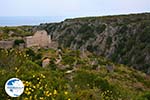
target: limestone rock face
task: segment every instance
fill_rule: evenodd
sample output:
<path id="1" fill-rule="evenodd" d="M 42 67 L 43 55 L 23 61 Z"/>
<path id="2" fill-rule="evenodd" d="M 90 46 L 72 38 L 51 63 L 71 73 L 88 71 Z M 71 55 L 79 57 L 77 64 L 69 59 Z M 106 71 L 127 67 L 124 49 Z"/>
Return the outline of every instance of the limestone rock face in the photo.
<path id="1" fill-rule="evenodd" d="M 137 69 L 147 71 L 147 69 L 150 65 L 150 60 L 149 62 L 150 54 L 150 14 L 148 13 L 145 13 L 141 14 L 136 14 L 126 15 L 114 16 L 96 17 L 80 18 L 72 19 L 68 19 L 60 23 L 41 24 L 41 25 L 36 28 L 40 29 L 44 29 L 47 30 L 48 34 L 52 35 L 52 40 L 54 40 L 58 42 L 59 46 L 66 47 L 68 47 L 72 49 L 87 50 L 96 54 L 97 55 L 105 56 L 106 57 L 113 61 L 117 62 L 118 63 L 122 63 L 127 65 L 132 66 Z"/>

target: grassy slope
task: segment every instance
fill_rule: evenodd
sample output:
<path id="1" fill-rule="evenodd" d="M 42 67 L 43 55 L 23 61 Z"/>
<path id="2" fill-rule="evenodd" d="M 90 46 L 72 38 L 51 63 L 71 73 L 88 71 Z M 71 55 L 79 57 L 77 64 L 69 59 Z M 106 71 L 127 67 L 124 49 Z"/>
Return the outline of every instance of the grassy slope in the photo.
<path id="1" fill-rule="evenodd" d="M 25 90 L 23 95 L 16 99 L 21 100 L 23 99 L 27 100 L 31 99 L 32 100 L 41 100 L 39 99 L 48 100 L 76 100 L 74 99 L 83 100 L 150 100 L 150 92 L 148 92 L 150 89 L 150 79 L 143 73 L 127 67 L 123 65 L 115 64 L 101 57 L 97 57 L 96 55 L 91 54 L 87 52 L 87 57 L 82 56 L 81 52 L 77 51 L 72 51 L 68 49 L 63 50 L 62 56 L 63 60 L 57 65 L 54 63 L 56 58 L 58 57 L 56 50 L 47 49 L 49 50 L 39 50 L 36 52 L 32 52 L 34 51 L 28 49 L 20 51 L 21 50 L 14 49 L 10 50 L 0 50 L 0 80 L 1 78 L 0 85 L 0 98 L 3 100 L 9 100 L 7 99 L 16 100 L 15 98 L 10 98 L 5 92 L 4 87 L 5 83 L 8 79 L 12 77 L 17 77 L 24 81 L 25 86 Z M 46 55 L 51 59 L 50 64 L 47 68 L 40 67 L 41 61 Z M 107 65 L 114 66 L 114 70 L 112 72 L 108 72 L 106 67 Z M 71 73 L 67 74 L 66 71 L 74 69 L 75 66 L 77 68 Z M 60 69 L 60 67 L 64 67 L 69 66 L 64 69 Z M 92 65 L 93 60 L 94 61 L 98 62 Z M 98 66 L 100 66 L 100 70 L 96 70 Z"/>
<path id="2" fill-rule="evenodd" d="M 32 35 L 32 28 L 34 27 L 30 26 L 17 26 L 15 27 L 0 27 L 0 40 L 8 39 L 14 37 L 21 37 L 25 36 Z"/>

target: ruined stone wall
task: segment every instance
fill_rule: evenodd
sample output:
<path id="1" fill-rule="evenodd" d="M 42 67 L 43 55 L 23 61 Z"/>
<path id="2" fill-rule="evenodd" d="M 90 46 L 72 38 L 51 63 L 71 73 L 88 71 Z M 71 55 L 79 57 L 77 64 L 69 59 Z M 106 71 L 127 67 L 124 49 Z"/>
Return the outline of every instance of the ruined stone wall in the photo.
<path id="1" fill-rule="evenodd" d="M 58 42 L 54 41 L 52 41 L 49 45 L 48 47 L 54 49 L 56 49 L 57 51 L 58 46 Z"/>
<path id="2" fill-rule="evenodd" d="M 51 41 L 49 37 L 49 36 L 46 31 L 42 30 L 43 31 L 37 31 L 33 36 L 29 36 L 25 38 L 26 47 L 38 46 L 39 47 L 48 47 Z"/>
<path id="3" fill-rule="evenodd" d="M 25 38 L 25 46 L 28 47 L 36 46 L 38 45 L 34 42 L 33 37 L 34 36 L 29 36 Z"/>
<path id="4" fill-rule="evenodd" d="M 13 48 L 14 42 L 15 41 L 0 41 L 0 48 L 6 49 Z"/>

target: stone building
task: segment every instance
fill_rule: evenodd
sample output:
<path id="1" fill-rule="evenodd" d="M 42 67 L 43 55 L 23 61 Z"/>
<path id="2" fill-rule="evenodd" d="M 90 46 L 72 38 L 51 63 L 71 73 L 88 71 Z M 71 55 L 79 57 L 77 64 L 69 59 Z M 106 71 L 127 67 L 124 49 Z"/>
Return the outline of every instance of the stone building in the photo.
<path id="1" fill-rule="evenodd" d="M 59 44 L 55 41 L 52 41 L 50 34 L 49 36 L 48 34 L 45 30 L 42 30 L 35 32 L 36 33 L 32 36 L 28 36 L 23 38 L 24 41 L 26 43 L 20 43 L 19 46 L 20 49 L 31 47 L 35 47 L 46 48 L 50 48 L 57 49 L 58 45 Z M 9 40 L 3 41 L 4 40 L 0 41 L 0 48 L 9 49 L 9 48 L 13 48 L 13 47 L 15 43 L 14 44 L 15 39 L 10 41 Z M 22 38 L 16 38 L 18 39 L 22 39 Z"/>
<path id="2" fill-rule="evenodd" d="M 0 48 L 6 49 L 13 48 L 14 42 L 15 41 L 0 41 Z"/>
<path id="3" fill-rule="evenodd" d="M 33 36 L 29 36 L 25 37 L 25 47 L 35 47 L 33 46 L 40 47 L 49 47 L 50 42 L 51 44 L 51 38 L 49 34 L 48 36 L 48 33 L 44 30 L 40 30 L 42 31 L 37 31 Z"/>

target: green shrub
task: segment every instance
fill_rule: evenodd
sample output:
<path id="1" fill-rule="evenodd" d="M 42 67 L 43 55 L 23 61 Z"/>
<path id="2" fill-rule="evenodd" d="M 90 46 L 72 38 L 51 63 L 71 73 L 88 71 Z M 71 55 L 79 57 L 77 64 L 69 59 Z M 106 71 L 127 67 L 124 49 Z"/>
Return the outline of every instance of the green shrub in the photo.
<path id="1" fill-rule="evenodd" d="M 97 51 L 98 47 L 98 45 L 92 46 L 94 45 L 88 45 L 87 48 L 88 51 L 92 52 Z"/>
<path id="2" fill-rule="evenodd" d="M 123 34 L 124 32 L 125 34 L 128 29 L 127 25 L 122 25 L 119 31 L 119 33 Z"/>
<path id="3" fill-rule="evenodd" d="M 142 97 L 142 100 L 150 100 L 150 92 L 145 93 Z"/>
<path id="4" fill-rule="evenodd" d="M 55 59 L 51 58 L 49 66 L 51 70 L 56 70 L 57 67 L 55 63 Z"/>
<path id="5" fill-rule="evenodd" d="M 108 36 L 106 42 L 106 43 L 109 48 L 112 43 L 112 37 L 110 36 Z"/>
<path id="6" fill-rule="evenodd" d="M 23 39 L 18 39 L 14 41 L 14 45 L 18 45 L 22 43 L 25 43 Z"/>
<path id="7" fill-rule="evenodd" d="M 94 31 L 92 27 L 87 25 L 88 24 L 83 24 L 85 25 L 82 25 L 78 31 L 78 33 L 90 33 Z"/>
<path id="8" fill-rule="evenodd" d="M 86 72 L 87 71 L 80 71 L 78 72 L 77 72 L 74 78 L 73 83 L 74 84 L 78 85 L 81 89 L 86 89 L 95 87 L 94 86 L 94 80 L 96 77 L 94 74 Z"/>
<path id="9" fill-rule="evenodd" d="M 68 64 L 71 65 L 75 62 L 75 58 L 72 56 L 68 55 L 64 55 L 62 58 L 62 62 L 66 65 Z"/>
<path id="10" fill-rule="evenodd" d="M 141 33 L 139 37 L 140 41 L 146 43 L 150 43 L 150 33 L 149 35 L 150 31 L 150 27 L 146 27 L 148 28 L 145 28 L 143 32 Z"/>
<path id="11" fill-rule="evenodd" d="M 9 69 L 10 68 L 11 70 L 12 66 L 17 66 L 15 67 L 20 66 L 25 63 L 25 62 L 28 58 L 26 54 L 22 51 L 18 50 L 11 49 L 9 50 L 0 50 L 0 67 L 5 67 Z"/>
<path id="12" fill-rule="evenodd" d="M 90 38 L 95 38 L 95 35 L 93 33 L 94 31 L 93 26 L 89 26 L 85 24 L 86 25 L 82 25 L 80 29 L 79 28 L 78 33 L 80 33 L 83 40 L 85 40 L 85 41 L 89 39 Z"/>
<path id="13" fill-rule="evenodd" d="M 96 87 L 97 87 L 103 91 L 110 90 L 111 90 L 112 87 L 111 86 L 108 82 L 107 80 L 100 78 L 102 77 L 97 77 L 94 81 Z"/>
<path id="14" fill-rule="evenodd" d="M 96 27 L 96 32 L 98 33 L 102 33 L 104 30 L 105 32 L 106 26 L 105 24 L 102 24 Z"/>

